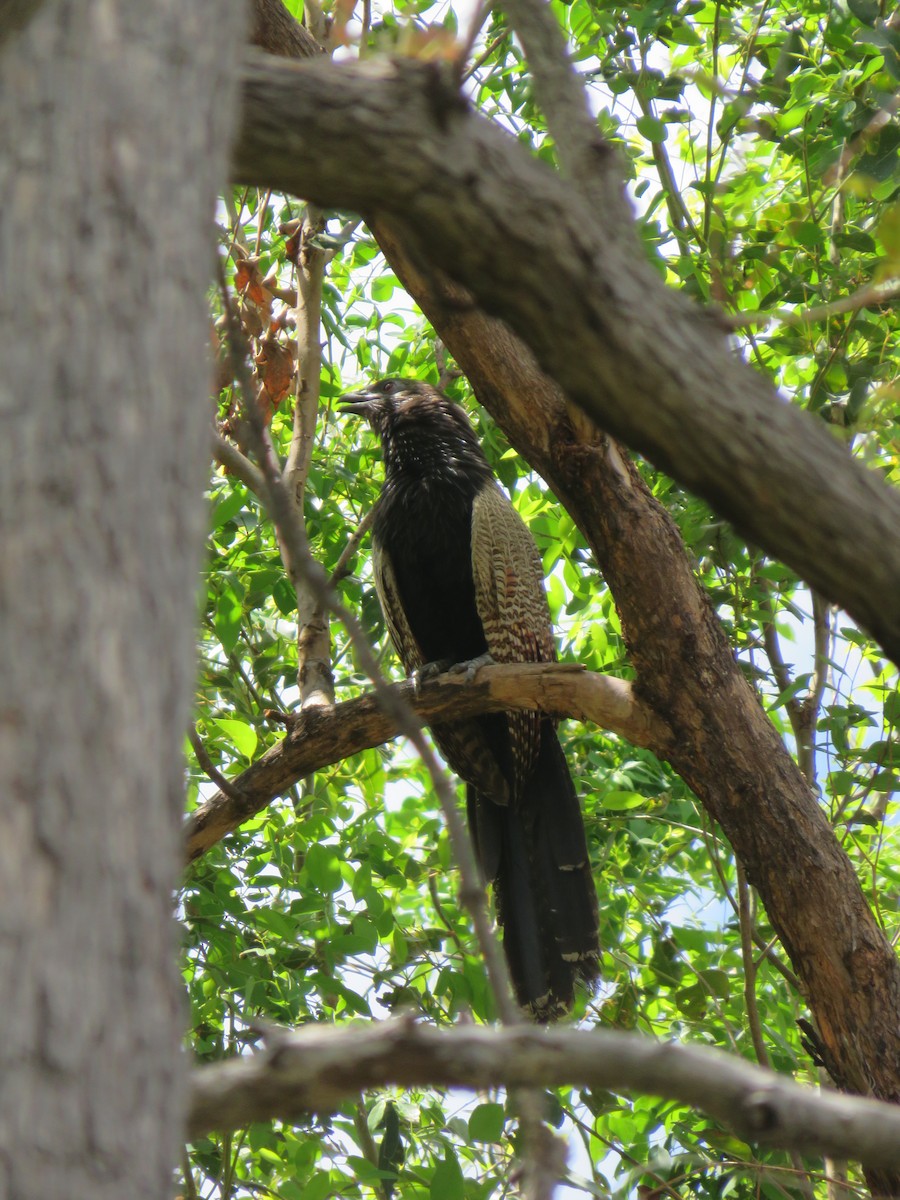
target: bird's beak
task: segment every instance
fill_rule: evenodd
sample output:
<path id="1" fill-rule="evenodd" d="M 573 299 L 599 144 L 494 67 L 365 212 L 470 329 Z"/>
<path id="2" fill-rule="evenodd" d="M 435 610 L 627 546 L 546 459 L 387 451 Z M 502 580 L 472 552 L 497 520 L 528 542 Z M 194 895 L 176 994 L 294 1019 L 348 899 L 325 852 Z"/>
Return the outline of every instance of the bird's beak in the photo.
<path id="1" fill-rule="evenodd" d="M 337 405 L 338 412 L 359 415 L 371 421 L 378 398 L 367 392 L 350 392 L 341 397 Z"/>

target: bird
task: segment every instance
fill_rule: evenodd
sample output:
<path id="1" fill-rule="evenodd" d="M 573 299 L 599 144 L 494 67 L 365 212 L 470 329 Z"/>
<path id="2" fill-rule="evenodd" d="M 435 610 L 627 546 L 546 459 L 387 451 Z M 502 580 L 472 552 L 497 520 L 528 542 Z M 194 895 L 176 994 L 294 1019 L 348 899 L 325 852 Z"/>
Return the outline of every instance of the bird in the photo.
<path id="1" fill-rule="evenodd" d="M 340 398 L 340 411 L 365 417 L 383 446 L 384 481 L 372 518 L 373 576 L 389 635 L 408 677 L 436 664 L 550 662 L 556 658 L 540 556 L 530 531 L 501 489 L 463 408 L 435 387 L 414 379 L 385 378 Z M 432 724 L 432 735 L 449 766 L 465 782 L 468 825 L 481 872 L 491 886 L 513 989 L 523 1014 L 542 1024 L 572 1009 L 577 979 L 590 985 L 599 973 L 598 907 L 581 808 L 553 720 L 543 713 L 515 710 Z"/>

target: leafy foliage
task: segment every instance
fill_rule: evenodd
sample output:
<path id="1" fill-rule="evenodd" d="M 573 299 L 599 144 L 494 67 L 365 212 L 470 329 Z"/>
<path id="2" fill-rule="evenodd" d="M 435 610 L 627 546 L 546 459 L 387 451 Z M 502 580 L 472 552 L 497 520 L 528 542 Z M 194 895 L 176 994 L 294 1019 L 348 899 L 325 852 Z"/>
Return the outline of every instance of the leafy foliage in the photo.
<path id="1" fill-rule="evenodd" d="M 839 5 L 656 0 L 639 4 L 553 1 L 602 130 L 619 148 L 647 253 L 667 282 L 735 317 L 739 351 L 885 479 L 900 481 L 896 323 L 890 298 L 840 312 L 833 303 L 900 274 L 900 133 L 886 115 L 900 79 L 900 35 L 874 0 Z M 188 875 L 180 898 L 192 1050 L 206 1060 L 241 1054 L 261 1020 L 289 1025 L 413 1011 L 427 1021 L 493 1020 L 493 1003 L 458 894 L 447 840 L 421 764 L 400 743 L 368 752 L 308 778 L 208 854 Z M 582 796 L 601 902 L 602 987 L 579 1004 L 578 1020 L 713 1044 L 755 1059 L 754 1021 L 772 1067 L 813 1083 L 817 1074 L 796 1029 L 805 1006 L 764 914 L 745 893 L 729 847 L 667 765 L 599 730 L 569 725 L 563 739 Z M 644 463 L 645 480 L 674 516 L 740 660 L 776 725 L 812 780 L 882 924 L 894 938 L 900 869 L 894 803 L 898 762 L 896 673 L 848 620 L 817 600 L 788 569 L 746 544 L 702 503 Z M 572 522 L 479 408 L 353 214 L 327 213 L 316 243 L 330 258 L 322 296 L 321 408 L 303 512 L 313 553 L 329 572 L 377 494 L 381 470 L 371 435 L 333 413 L 333 400 L 360 380 L 398 373 L 439 381 L 468 407 L 492 463 L 540 543 L 562 657 L 611 674 L 630 675 L 616 612 Z M 475 1098 L 426 1091 L 363 1096 L 330 1120 L 251 1129 L 193 1146 L 184 1189 L 199 1196 L 486 1198 L 508 1190 L 517 1114 L 503 1092 Z M 297 610 L 270 521 L 246 484 L 219 467 L 210 480 L 211 532 L 201 612 L 196 731 L 215 770 L 232 780 L 282 734 L 264 712 L 297 706 Z M 825 1165 L 754 1150 L 680 1104 L 567 1089 L 551 1100 L 570 1149 L 570 1185 L 586 1194 L 755 1195 L 825 1194 Z M 223 201 L 222 236 L 261 386 L 267 386 L 273 445 L 284 458 L 291 440 L 296 230 L 304 211 L 292 200 L 239 189 Z M 466 87 L 475 105 L 552 165 L 555 154 L 520 49 L 497 10 L 480 36 Z M 448 45 L 428 32 L 464 28 L 469 15 L 429 0 L 396 0 L 364 31 L 335 3 L 345 40 L 373 53 Z M 395 676 L 364 548 L 340 590 Z M 338 700 L 366 687 L 340 625 L 330 629 Z M 192 755 L 188 791 L 191 806 L 215 789 Z M 237 435 L 236 399 L 226 382 L 219 399 L 222 430 Z M 748 319 L 759 313 L 784 317 L 768 325 Z"/>

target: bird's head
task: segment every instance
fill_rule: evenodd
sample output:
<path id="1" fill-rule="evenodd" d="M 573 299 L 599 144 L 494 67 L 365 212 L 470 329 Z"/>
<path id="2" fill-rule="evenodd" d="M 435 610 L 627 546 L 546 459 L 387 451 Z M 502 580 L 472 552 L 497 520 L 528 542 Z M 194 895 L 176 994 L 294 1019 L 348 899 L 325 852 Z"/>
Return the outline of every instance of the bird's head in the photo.
<path id="1" fill-rule="evenodd" d="M 371 384 L 363 390 L 344 394 L 338 405 L 339 411 L 364 417 L 376 432 L 383 435 L 389 418 L 393 414 L 414 403 L 432 399 L 443 399 L 438 391 L 430 385 L 415 380 L 393 377 L 380 380 Z"/>
<path id="2" fill-rule="evenodd" d="M 440 473 L 447 477 L 458 471 L 473 473 L 478 477 L 490 476 L 490 470 L 474 432 L 462 408 L 432 385 L 419 381 L 393 377 L 374 382 L 363 390 L 344 395 L 338 405 L 339 411 L 364 417 L 381 440 L 387 477 L 394 478 L 398 473 L 418 477 Z"/>

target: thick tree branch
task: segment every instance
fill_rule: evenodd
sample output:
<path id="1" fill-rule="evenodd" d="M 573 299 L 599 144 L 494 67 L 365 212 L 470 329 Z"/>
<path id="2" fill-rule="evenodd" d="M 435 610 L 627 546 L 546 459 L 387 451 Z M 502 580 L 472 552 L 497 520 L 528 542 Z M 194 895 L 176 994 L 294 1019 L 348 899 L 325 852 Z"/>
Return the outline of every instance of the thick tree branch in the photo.
<path id="1" fill-rule="evenodd" d="M 371 1025 L 309 1026 L 297 1032 L 271 1031 L 268 1049 L 253 1056 L 194 1070 L 188 1124 L 191 1137 L 276 1118 L 289 1120 L 309 1111 L 332 1112 L 347 1098 L 368 1087 L 441 1085 L 471 1088 L 571 1085 L 629 1093 L 649 1093 L 685 1103 L 709 1114 L 751 1144 L 772 1145 L 806 1154 L 845 1157 L 882 1169 L 900 1169 L 900 1112 L 896 1106 L 805 1088 L 737 1057 L 704 1047 L 681 1045 L 609 1030 L 456 1028 L 448 1031 L 400 1020 Z"/>
<path id="2" fill-rule="evenodd" d="M 276 4 L 268 0 L 252 0 L 251 40 L 268 53 L 300 58 L 321 55 L 325 52 L 312 34 L 289 14 L 280 1 Z"/>
<path id="3" fill-rule="evenodd" d="M 421 682 L 418 688 L 411 681 L 395 685 L 390 689 L 427 721 L 451 716 L 457 719 L 474 714 L 518 707 L 537 709 L 596 723 L 638 745 L 651 746 L 664 755 L 670 737 L 666 726 L 633 696 L 629 682 L 584 671 L 569 664 L 534 664 L 490 665 L 479 669 L 471 684 L 462 673 L 449 673 Z M 303 777 L 316 770 L 394 738 L 400 730 L 396 715 L 386 713 L 372 693 L 330 708 L 310 707 L 293 720 L 287 737 L 231 782 L 233 795 L 216 794 L 187 818 L 184 829 L 186 859 L 191 862 Z"/>
<path id="4" fill-rule="evenodd" d="M 900 498 L 861 465 L 817 421 L 777 399 L 767 382 L 733 355 L 716 320 L 663 286 L 639 253 L 632 228 L 605 211 L 601 218 L 557 176 L 513 139 L 467 109 L 438 65 L 376 60 L 340 65 L 318 60 L 298 64 L 265 58 L 254 51 L 245 68 L 244 124 L 234 155 L 236 177 L 299 194 L 324 204 L 395 217 L 410 248 L 466 285 L 486 310 L 501 315 L 529 342 L 542 366 L 591 417 L 701 495 L 768 551 L 790 564 L 824 596 L 841 604 L 900 662 Z M 598 170 L 617 171 L 612 153 L 595 155 Z"/>

